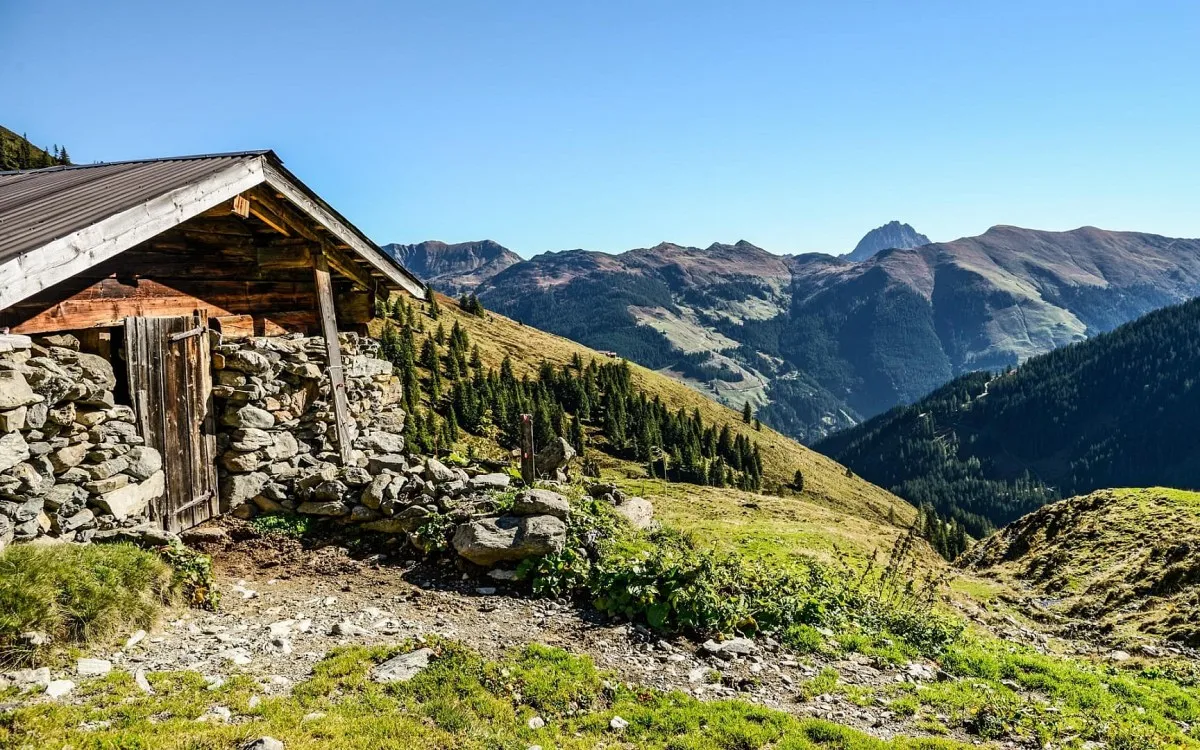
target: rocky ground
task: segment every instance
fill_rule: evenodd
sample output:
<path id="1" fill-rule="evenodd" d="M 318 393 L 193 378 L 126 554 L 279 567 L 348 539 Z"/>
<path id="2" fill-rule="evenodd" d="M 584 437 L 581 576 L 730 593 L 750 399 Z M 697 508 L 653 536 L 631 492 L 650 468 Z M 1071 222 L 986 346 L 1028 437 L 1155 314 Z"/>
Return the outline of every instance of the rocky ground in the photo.
<path id="1" fill-rule="evenodd" d="M 515 597 L 502 581 L 466 578 L 450 566 L 407 561 L 384 550 L 350 552 L 339 545 L 308 547 L 286 536 L 258 536 L 245 523 L 229 520 L 208 529 L 209 542 L 196 545 L 213 552 L 222 599 L 218 612 L 176 609 L 156 629 L 115 653 L 88 654 L 132 673 L 191 669 L 217 684 L 238 672 L 258 679 L 267 693 L 283 693 L 310 674 L 313 665 L 335 646 L 355 644 L 384 644 L 436 635 L 464 642 L 487 657 L 534 641 L 584 654 L 628 683 L 688 692 L 703 699 L 738 698 L 801 715 L 831 719 L 881 737 L 918 733 L 878 701 L 860 707 L 841 695 L 827 694 L 805 697 L 804 683 L 831 666 L 845 683 L 878 688 L 898 681 L 938 680 L 935 665 L 915 662 L 900 668 L 881 668 L 859 654 L 839 660 L 792 655 L 770 639 L 698 644 L 683 639 L 663 640 L 648 631 L 566 603 Z M 107 669 L 103 663 L 79 663 L 85 671 Z M 79 680 L 73 669 L 51 677 Z"/>

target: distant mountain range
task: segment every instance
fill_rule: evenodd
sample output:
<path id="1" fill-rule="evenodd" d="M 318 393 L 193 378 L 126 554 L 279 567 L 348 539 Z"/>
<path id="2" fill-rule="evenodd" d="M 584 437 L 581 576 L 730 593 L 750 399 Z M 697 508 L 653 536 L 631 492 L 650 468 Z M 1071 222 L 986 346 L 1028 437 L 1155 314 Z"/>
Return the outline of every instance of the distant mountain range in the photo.
<path id="1" fill-rule="evenodd" d="M 427 241 L 412 245 L 390 244 L 381 247 L 393 258 L 424 281 L 443 293 L 454 296 L 473 290 L 500 272 L 522 260 L 517 254 L 490 240 L 449 244 L 437 241 Z"/>
<path id="2" fill-rule="evenodd" d="M 1012 372 L 1003 374 L 975 373 L 962 376 L 911 405 L 895 409 L 818 443 L 814 447 L 915 504 L 931 503 L 939 512 L 962 520 L 974 536 L 1014 520 L 1049 501 L 1102 488 L 1162 485 L 1200 489 L 1200 432 L 1194 428 L 1200 417 L 1200 299 L 1153 312 L 1107 333 L 1026 361 Z"/>
<path id="3" fill-rule="evenodd" d="M 884 250 L 893 249 L 906 249 L 931 244 L 929 238 L 913 229 L 909 224 L 892 221 L 867 233 L 851 252 L 841 257 L 848 260 L 858 262 L 864 261 Z"/>
<path id="4" fill-rule="evenodd" d="M 885 248 L 860 262 L 825 254 L 775 255 L 744 241 L 698 248 L 667 243 L 614 255 L 581 250 L 542 254 L 526 261 L 495 243 L 392 245 L 394 255 L 440 290 L 454 295 L 473 288 L 488 307 L 530 324 L 662 370 L 736 407 L 751 401 L 765 422 L 802 440 L 813 441 L 922 396 L 964 372 L 1001 368 L 1112 328 L 1152 310 L 1200 295 L 1200 241 L 1091 228 L 1054 233 L 999 225 L 979 236 L 904 248 Z M 924 239 L 910 227 L 894 222 L 870 233 L 860 245 L 864 253 L 895 242 Z"/>

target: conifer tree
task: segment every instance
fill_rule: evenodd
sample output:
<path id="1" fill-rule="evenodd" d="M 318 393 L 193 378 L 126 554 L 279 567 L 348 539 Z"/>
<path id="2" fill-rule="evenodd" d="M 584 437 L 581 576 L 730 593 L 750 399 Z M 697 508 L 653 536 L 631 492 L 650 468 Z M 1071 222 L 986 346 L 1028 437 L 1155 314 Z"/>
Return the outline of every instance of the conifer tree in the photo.
<path id="1" fill-rule="evenodd" d="M 744 423 L 749 424 L 751 421 L 753 415 L 751 406 L 748 400 L 744 405 L 742 413 L 742 419 Z"/>

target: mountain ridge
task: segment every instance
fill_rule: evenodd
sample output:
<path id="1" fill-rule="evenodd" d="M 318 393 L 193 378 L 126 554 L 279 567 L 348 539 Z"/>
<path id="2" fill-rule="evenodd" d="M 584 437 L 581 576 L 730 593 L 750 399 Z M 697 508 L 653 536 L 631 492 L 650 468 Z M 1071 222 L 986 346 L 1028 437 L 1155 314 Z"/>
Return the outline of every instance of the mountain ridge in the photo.
<path id="1" fill-rule="evenodd" d="M 616 254 L 579 250 L 541 254 L 490 273 L 473 288 L 490 308 L 603 350 L 614 351 L 686 382 L 738 409 L 749 401 L 767 422 L 802 440 L 815 440 L 925 395 L 960 374 L 977 369 L 999 369 L 1118 326 L 1145 313 L 1200 294 L 1200 241 L 1085 227 L 1058 233 L 997 224 L 979 236 L 882 251 L 861 262 L 819 253 L 776 255 L 743 240 L 700 248 L 665 242 Z"/>

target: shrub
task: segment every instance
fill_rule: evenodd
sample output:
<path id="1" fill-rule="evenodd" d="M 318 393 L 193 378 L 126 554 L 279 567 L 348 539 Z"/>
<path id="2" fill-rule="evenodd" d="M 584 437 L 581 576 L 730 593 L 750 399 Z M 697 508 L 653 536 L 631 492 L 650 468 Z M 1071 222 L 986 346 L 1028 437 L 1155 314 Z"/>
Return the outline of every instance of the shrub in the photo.
<path id="1" fill-rule="evenodd" d="M 634 535 L 604 502 L 585 499 L 573 504 L 566 548 L 561 553 L 524 562 L 518 569 L 519 579 L 528 580 L 535 594 L 547 596 L 586 596 L 601 611 L 639 621 L 663 632 L 706 636 L 719 634 L 773 632 L 796 641 L 797 647 L 820 647 L 819 638 L 797 626 L 822 624 L 853 628 L 864 634 L 864 642 L 874 644 L 876 636 L 903 639 L 912 649 L 928 655 L 937 654 L 961 634 L 962 623 L 933 611 L 935 592 L 942 582 L 934 580 L 917 586 L 913 561 L 915 536 L 901 537 L 883 568 L 872 566 L 862 575 L 813 563 L 799 573 L 783 571 L 771 565 L 701 548 L 691 537 L 667 528 L 644 536 Z M 872 649 L 890 660 L 905 649 Z M 579 553 L 580 549 L 590 552 L 590 560 Z"/>
<path id="2" fill-rule="evenodd" d="M 159 556 L 131 545 L 62 545 L 49 546 L 20 545 L 11 547 L 0 556 L 0 664 L 11 665 L 31 662 L 39 651 L 20 637 L 24 632 L 45 632 L 58 644 L 79 644 L 108 641 L 132 629 L 150 627 L 160 608 L 171 599 L 172 570 Z"/>

